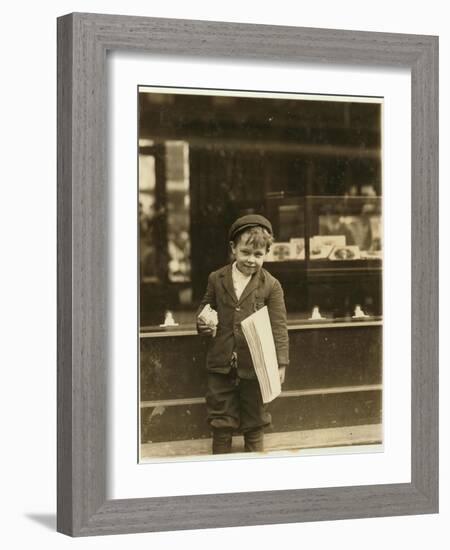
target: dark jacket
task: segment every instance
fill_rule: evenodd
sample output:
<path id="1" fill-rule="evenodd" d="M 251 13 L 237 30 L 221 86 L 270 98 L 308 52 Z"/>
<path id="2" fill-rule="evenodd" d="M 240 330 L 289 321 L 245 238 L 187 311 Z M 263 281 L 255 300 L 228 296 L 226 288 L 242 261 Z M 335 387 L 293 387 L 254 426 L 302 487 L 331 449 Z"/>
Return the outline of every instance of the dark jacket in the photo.
<path id="1" fill-rule="evenodd" d="M 288 338 L 286 314 L 283 291 L 279 281 L 263 268 L 253 274 L 238 301 L 233 288 L 232 273 L 232 268 L 231 264 L 209 274 L 207 289 L 199 307 L 197 315 L 208 302 L 218 313 L 218 324 L 216 336 L 211 339 L 207 355 L 207 369 L 212 372 L 227 373 L 230 369 L 230 363 L 233 351 L 237 352 L 237 357 L 239 374 L 253 378 L 254 372 L 250 352 L 240 325 L 241 321 L 265 305 L 267 305 L 273 333 L 279 367 L 286 366 L 289 362 Z"/>

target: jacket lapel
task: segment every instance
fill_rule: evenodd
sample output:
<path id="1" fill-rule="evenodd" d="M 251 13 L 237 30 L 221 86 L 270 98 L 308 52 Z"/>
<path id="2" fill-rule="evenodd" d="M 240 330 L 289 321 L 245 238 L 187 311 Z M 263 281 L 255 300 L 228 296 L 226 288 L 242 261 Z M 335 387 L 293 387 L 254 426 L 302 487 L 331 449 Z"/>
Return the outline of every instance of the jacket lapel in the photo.
<path id="1" fill-rule="evenodd" d="M 243 302 L 259 285 L 260 280 L 264 277 L 262 270 L 261 269 L 256 273 L 254 274 L 242 293 L 242 294 L 239 300 L 239 303 Z"/>
<path id="2" fill-rule="evenodd" d="M 220 275 L 222 280 L 222 284 L 224 288 L 232 298 L 234 302 L 237 302 L 237 298 L 235 294 L 233 285 L 232 276 L 232 270 L 231 265 L 228 265 L 223 271 Z"/>

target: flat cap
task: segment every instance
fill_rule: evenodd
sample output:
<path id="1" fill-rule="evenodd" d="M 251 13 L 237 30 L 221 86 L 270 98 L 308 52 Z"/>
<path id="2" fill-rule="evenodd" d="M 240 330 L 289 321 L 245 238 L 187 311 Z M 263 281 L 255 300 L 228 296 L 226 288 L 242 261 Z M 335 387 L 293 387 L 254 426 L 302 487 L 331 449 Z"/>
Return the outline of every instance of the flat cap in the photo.
<path id="1" fill-rule="evenodd" d="M 229 240 L 232 241 L 237 234 L 251 227 L 260 226 L 264 228 L 272 235 L 273 233 L 272 225 L 268 219 L 261 215 L 255 214 L 249 214 L 251 215 L 246 215 L 239 218 L 231 225 L 229 232 Z"/>

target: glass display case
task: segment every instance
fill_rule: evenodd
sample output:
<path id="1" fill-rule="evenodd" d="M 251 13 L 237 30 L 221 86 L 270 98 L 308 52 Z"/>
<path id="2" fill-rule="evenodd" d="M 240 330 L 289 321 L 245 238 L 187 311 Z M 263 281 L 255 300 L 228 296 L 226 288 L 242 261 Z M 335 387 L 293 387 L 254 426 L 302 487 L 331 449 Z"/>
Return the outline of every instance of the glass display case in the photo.
<path id="1" fill-rule="evenodd" d="M 315 267 L 326 265 L 330 262 L 341 261 L 350 262 L 353 267 L 358 260 L 382 260 L 381 198 L 360 196 L 339 197 L 335 196 L 308 196 L 295 198 L 268 198 L 267 213 L 274 226 L 276 239 L 268 258 L 271 262 L 299 260 L 313 261 Z"/>
<path id="2" fill-rule="evenodd" d="M 273 222 L 275 241 L 264 266 L 281 281 L 285 293 L 285 297 L 290 319 L 320 320 L 324 318 L 331 320 L 340 319 L 365 319 L 381 317 L 382 311 L 382 217 L 381 213 L 382 199 L 376 196 L 317 196 L 295 197 L 272 196 L 268 198 L 266 206 L 267 215 Z"/>

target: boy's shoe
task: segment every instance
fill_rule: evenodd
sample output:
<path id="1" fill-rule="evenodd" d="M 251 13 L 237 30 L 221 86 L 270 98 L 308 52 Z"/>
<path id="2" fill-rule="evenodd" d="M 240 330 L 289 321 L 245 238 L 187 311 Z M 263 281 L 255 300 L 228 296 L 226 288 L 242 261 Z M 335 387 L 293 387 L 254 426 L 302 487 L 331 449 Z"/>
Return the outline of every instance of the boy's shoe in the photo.
<path id="1" fill-rule="evenodd" d="M 227 428 L 217 428 L 213 429 L 212 450 L 213 454 L 225 454 L 231 452 L 232 444 L 232 430 Z"/>
<path id="2" fill-rule="evenodd" d="M 264 433 L 263 429 L 255 429 L 257 430 L 252 430 L 244 433 L 244 443 L 246 452 L 264 452 Z"/>

